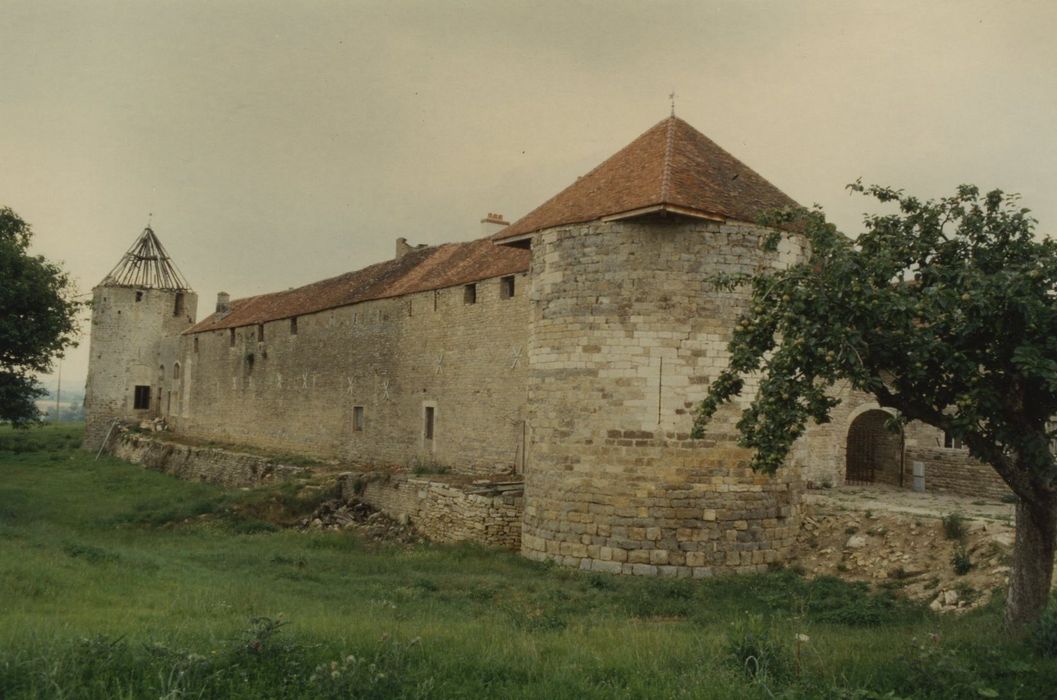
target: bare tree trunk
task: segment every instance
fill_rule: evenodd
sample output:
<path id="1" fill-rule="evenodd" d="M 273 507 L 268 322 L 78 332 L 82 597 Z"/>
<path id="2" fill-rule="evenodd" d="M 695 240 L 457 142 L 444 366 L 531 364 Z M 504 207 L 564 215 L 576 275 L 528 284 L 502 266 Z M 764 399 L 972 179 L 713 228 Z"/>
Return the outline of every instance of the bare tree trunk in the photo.
<path id="1" fill-rule="evenodd" d="M 1057 530 L 1057 494 L 1050 492 L 1042 492 L 1031 502 L 1020 500 L 1016 507 L 1016 530 L 1012 566 L 1005 612 L 1005 623 L 1008 630 L 1015 633 L 1021 632 L 1039 618 L 1047 603 L 1053 576 Z"/>

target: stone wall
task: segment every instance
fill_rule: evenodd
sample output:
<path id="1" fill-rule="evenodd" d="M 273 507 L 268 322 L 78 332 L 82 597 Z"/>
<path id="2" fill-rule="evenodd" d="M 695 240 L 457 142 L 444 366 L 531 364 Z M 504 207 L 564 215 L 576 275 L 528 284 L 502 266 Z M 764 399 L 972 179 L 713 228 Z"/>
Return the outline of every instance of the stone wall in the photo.
<path id="1" fill-rule="evenodd" d="M 647 224 L 603 223 L 547 229 L 532 240 L 535 309 L 531 324 L 529 394 L 531 441 L 525 487 L 523 555 L 587 569 L 646 575 L 706 576 L 723 571 L 755 571 L 789 558 L 798 525 L 800 482 L 795 466 L 774 477 L 754 474 L 746 467 L 750 453 L 735 446 L 734 422 L 754 388 L 750 382 L 740 403 L 727 408 L 710 423 L 705 440 L 690 441 L 693 406 L 705 397 L 708 384 L 728 362 L 727 343 L 748 299 L 746 291 L 716 292 L 708 278 L 716 273 L 753 273 L 770 266 L 789 265 L 802 251 L 787 239 L 777 256 L 758 247 L 767 230 L 745 224 L 652 222 Z"/>
<path id="2" fill-rule="evenodd" d="M 254 486 L 274 481 L 281 481 L 307 474 L 307 470 L 302 467 L 287 465 L 267 457 L 212 448 L 197 447 L 166 441 L 154 436 L 124 430 L 111 437 L 107 444 L 107 452 L 120 459 L 187 480 L 202 481 L 229 487 Z"/>
<path id="3" fill-rule="evenodd" d="M 452 483 L 439 476 L 416 477 L 403 474 L 368 474 L 346 474 L 341 481 L 342 495 L 345 500 L 358 498 L 394 518 L 406 517 L 416 531 L 431 541 L 442 542 L 468 541 L 515 550 L 519 549 L 521 542 L 522 498 L 520 484 L 507 484 L 502 492 L 494 486 Z"/>
<path id="4" fill-rule="evenodd" d="M 184 397 L 170 422 L 188 435 L 370 465 L 427 463 L 447 466 L 456 471 L 479 474 L 519 471 L 524 458 L 528 309 L 525 273 L 515 277 L 514 297 L 502 298 L 499 278 L 487 279 L 476 284 L 476 303 L 466 304 L 463 286 L 361 303 L 298 317 L 295 335 L 288 318 L 263 324 L 263 340 L 258 325 L 199 333 L 183 337 L 183 379 L 176 392 Z M 432 409 L 435 436 L 429 441 L 425 436 L 426 408 Z M 354 421 L 359 409 L 363 417 L 362 431 Z"/>
<path id="5" fill-rule="evenodd" d="M 115 420 L 137 421 L 156 416 L 166 406 L 166 396 L 161 384 L 168 379 L 166 370 L 162 367 L 160 347 L 164 337 L 170 342 L 194 323 L 198 299 L 193 292 L 127 287 L 100 286 L 94 289 L 89 347 L 90 359 L 85 395 L 86 425 L 84 446 L 89 449 L 97 449 Z M 150 408 L 139 410 L 134 407 L 134 392 L 137 385 L 150 387 Z M 181 307 L 177 309 L 176 300 L 182 294 Z"/>
<path id="6" fill-rule="evenodd" d="M 912 483 L 912 465 L 914 461 L 923 462 L 925 469 L 925 491 L 941 491 L 955 493 L 973 497 L 999 499 L 1011 495 L 1011 490 L 992 467 L 972 459 L 966 449 L 955 449 L 940 447 L 916 446 L 907 448 L 905 484 L 909 487 Z"/>

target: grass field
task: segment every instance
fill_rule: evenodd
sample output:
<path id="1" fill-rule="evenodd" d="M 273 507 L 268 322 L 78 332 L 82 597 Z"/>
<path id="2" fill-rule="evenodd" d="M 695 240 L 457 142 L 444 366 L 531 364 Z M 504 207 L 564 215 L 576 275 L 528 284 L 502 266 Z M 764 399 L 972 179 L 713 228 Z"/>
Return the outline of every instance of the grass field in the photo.
<path id="1" fill-rule="evenodd" d="M 999 604 L 961 618 L 933 616 L 929 611 L 828 578 L 809 582 L 788 571 L 704 581 L 632 579 L 577 572 L 531 563 L 511 554 L 470 546 L 393 546 L 367 542 L 350 533 L 300 532 L 276 527 L 281 503 L 289 515 L 313 506 L 287 490 L 224 491 L 208 485 L 185 482 L 78 450 L 80 427 L 58 425 L 25 432 L 0 429 L 0 698 L 299 698 L 332 697 L 543 698 L 678 697 L 707 698 L 1056 697 L 1057 659 L 1041 655 L 1037 645 L 1002 641 Z"/>

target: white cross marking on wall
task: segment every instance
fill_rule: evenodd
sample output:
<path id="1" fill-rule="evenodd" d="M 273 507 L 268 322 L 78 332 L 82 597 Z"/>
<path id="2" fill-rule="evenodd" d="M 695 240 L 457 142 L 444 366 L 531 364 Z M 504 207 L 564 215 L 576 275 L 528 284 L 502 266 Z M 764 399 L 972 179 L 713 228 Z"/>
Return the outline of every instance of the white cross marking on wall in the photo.
<path id="1" fill-rule="evenodd" d="M 350 396 L 354 393 L 354 389 L 353 378 L 346 376 L 347 382 L 347 392 Z"/>
<path id="2" fill-rule="evenodd" d="M 302 388 L 308 389 L 308 374 L 309 373 L 305 372 L 302 375 Z"/>
<path id="3" fill-rule="evenodd" d="M 522 351 L 522 347 L 518 346 L 513 348 L 512 349 L 511 354 L 512 362 L 510 368 L 512 369 L 516 368 L 519 364 L 520 359 Z"/>
<path id="4" fill-rule="evenodd" d="M 444 355 L 443 350 L 437 357 L 435 364 L 435 376 L 441 372 L 443 363 Z"/>
<path id="5" fill-rule="evenodd" d="M 389 400 L 390 398 L 390 381 L 387 377 L 383 382 L 382 386 L 384 399 Z"/>

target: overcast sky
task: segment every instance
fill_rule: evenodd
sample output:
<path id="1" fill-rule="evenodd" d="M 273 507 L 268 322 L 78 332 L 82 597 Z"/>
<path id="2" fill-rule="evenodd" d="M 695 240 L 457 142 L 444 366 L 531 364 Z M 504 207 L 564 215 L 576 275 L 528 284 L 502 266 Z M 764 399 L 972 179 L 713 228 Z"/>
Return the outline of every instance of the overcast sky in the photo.
<path id="1" fill-rule="evenodd" d="M 820 203 L 844 231 L 855 233 L 869 202 L 846 194 L 843 186 L 856 178 L 905 188 L 924 197 L 943 196 L 963 181 L 1020 192 L 1047 233 L 1057 227 L 1057 2 L 710 2 L 496 2 L 225 2 L 14 2 L 6 0 L 0 30 L 0 204 L 10 206 L 34 226 L 34 251 L 64 261 L 84 293 L 100 281 L 153 216 L 153 227 L 200 297 L 199 318 L 209 313 L 221 288 L 238 297 L 287 288 L 349 271 L 392 256 L 395 237 L 429 244 L 474 238 L 486 211 L 517 219 L 669 114 L 668 93 L 676 91 L 676 113 L 803 204 Z M 63 362 L 64 384 L 83 386 L 87 362 L 87 337 Z"/>

